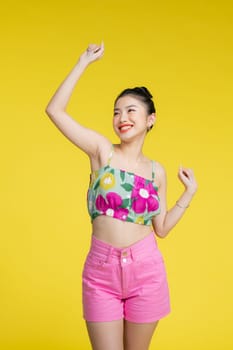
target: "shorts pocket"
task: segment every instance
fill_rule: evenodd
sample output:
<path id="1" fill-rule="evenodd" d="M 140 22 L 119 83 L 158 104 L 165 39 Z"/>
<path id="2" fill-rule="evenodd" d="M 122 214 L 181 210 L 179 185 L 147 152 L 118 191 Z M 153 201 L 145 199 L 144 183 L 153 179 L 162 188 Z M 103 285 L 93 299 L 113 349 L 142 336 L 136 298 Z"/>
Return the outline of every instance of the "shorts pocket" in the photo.
<path id="1" fill-rule="evenodd" d="M 142 284 L 142 285 L 146 283 L 156 283 L 162 279 L 163 279 L 166 274 L 163 256 L 162 255 L 160 251 L 156 249 L 157 250 L 153 252 L 141 260 L 137 262 L 134 273 L 133 278 Z"/>
<path id="2" fill-rule="evenodd" d="M 159 249 L 156 249 L 155 251 L 151 253 L 142 260 L 142 264 L 145 265 L 157 265 L 162 263 L 162 264 L 164 263 L 164 259 L 162 254 Z"/>
<path id="3" fill-rule="evenodd" d="M 84 265 L 85 266 L 83 267 L 88 266 L 95 268 L 103 267 L 107 262 L 105 261 L 107 260 L 106 257 L 99 256 L 90 252 L 89 252 L 86 258 Z"/>
<path id="4" fill-rule="evenodd" d="M 112 281 L 114 278 L 114 274 L 116 271 L 117 266 L 108 262 L 107 261 L 107 257 L 95 254 L 89 252 L 86 258 L 83 268 L 82 276 L 87 279 L 94 280 L 108 281 Z"/>
<path id="5" fill-rule="evenodd" d="M 151 258 L 154 263 L 156 264 L 160 263 L 164 263 L 164 259 L 162 254 L 159 249 L 155 249 L 157 250 L 152 254 Z"/>

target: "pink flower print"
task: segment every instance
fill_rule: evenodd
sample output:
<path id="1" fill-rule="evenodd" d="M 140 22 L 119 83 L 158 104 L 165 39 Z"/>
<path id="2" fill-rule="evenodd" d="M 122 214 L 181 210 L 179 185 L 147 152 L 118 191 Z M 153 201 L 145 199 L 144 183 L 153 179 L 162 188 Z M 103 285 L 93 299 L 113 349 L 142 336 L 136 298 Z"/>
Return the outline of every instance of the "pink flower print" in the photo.
<path id="1" fill-rule="evenodd" d="M 105 199 L 102 195 L 98 195 L 96 199 L 96 208 L 104 214 L 116 218 L 123 220 L 126 220 L 129 211 L 125 208 L 121 208 L 122 203 L 122 199 L 117 193 L 113 192 L 109 192 L 106 196 L 106 201 Z"/>
<path id="2" fill-rule="evenodd" d="M 159 208 L 159 203 L 158 194 L 154 187 L 153 186 L 152 182 L 149 182 L 145 179 L 141 177 L 137 176 L 135 176 L 134 187 L 132 193 L 132 209 L 137 213 L 143 213 L 147 210 L 148 212 L 155 211 Z"/>

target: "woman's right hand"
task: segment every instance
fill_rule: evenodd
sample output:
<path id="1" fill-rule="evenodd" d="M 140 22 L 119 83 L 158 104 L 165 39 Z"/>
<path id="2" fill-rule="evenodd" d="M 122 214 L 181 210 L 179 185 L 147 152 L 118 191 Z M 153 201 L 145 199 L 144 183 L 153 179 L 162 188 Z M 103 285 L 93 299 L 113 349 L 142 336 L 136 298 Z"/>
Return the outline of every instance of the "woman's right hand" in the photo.
<path id="1" fill-rule="evenodd" d="M 80 56 L 79 61 L 87 65 L 99 59 L 103 56 L 104 52 L 104 44 L 102 41 L 101 45 L 94 44 L 90 44 L 84 53 Z"/>

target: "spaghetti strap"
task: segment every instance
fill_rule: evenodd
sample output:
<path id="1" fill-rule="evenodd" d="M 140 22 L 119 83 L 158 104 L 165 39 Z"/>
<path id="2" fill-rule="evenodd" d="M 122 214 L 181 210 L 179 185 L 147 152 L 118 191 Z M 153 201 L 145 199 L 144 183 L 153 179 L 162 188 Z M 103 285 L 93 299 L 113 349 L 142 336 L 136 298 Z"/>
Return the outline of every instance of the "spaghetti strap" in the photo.
<path id="1" fill-rule="evenodd" d="M 152 160 L 152 180 L 154 180 L 155 176 L 155 162 L 156 161 Z"/>
<path id="2" fill-rule="evenodd" d="M 107 163 L 109 167 L 113 154 L 114 150 L 114 147 L 112 143 L 111 150 L 111 151 L 109 155 Z"/>

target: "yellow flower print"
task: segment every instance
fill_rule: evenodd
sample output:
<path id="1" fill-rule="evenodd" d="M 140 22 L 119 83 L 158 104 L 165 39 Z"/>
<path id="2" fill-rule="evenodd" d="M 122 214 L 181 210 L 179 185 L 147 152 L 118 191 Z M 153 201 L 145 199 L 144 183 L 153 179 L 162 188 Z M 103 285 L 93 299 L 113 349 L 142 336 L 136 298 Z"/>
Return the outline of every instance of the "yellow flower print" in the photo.
<path id="1" fill-rule="evenodd" d="M 115 183 L 115 178 L 113 174 L 111 173 L 107 173 L 101 178 L 100 183 L 100 187 L 106 190 L 110 189 L 110 188 L 114 187 Z"/>
<path id="2" fill-rule="evenodd" d="M 137 217 L 135 221 L 135 223 L 140 224 L 144 224 L 144 218 L 142 217 Z"/>

